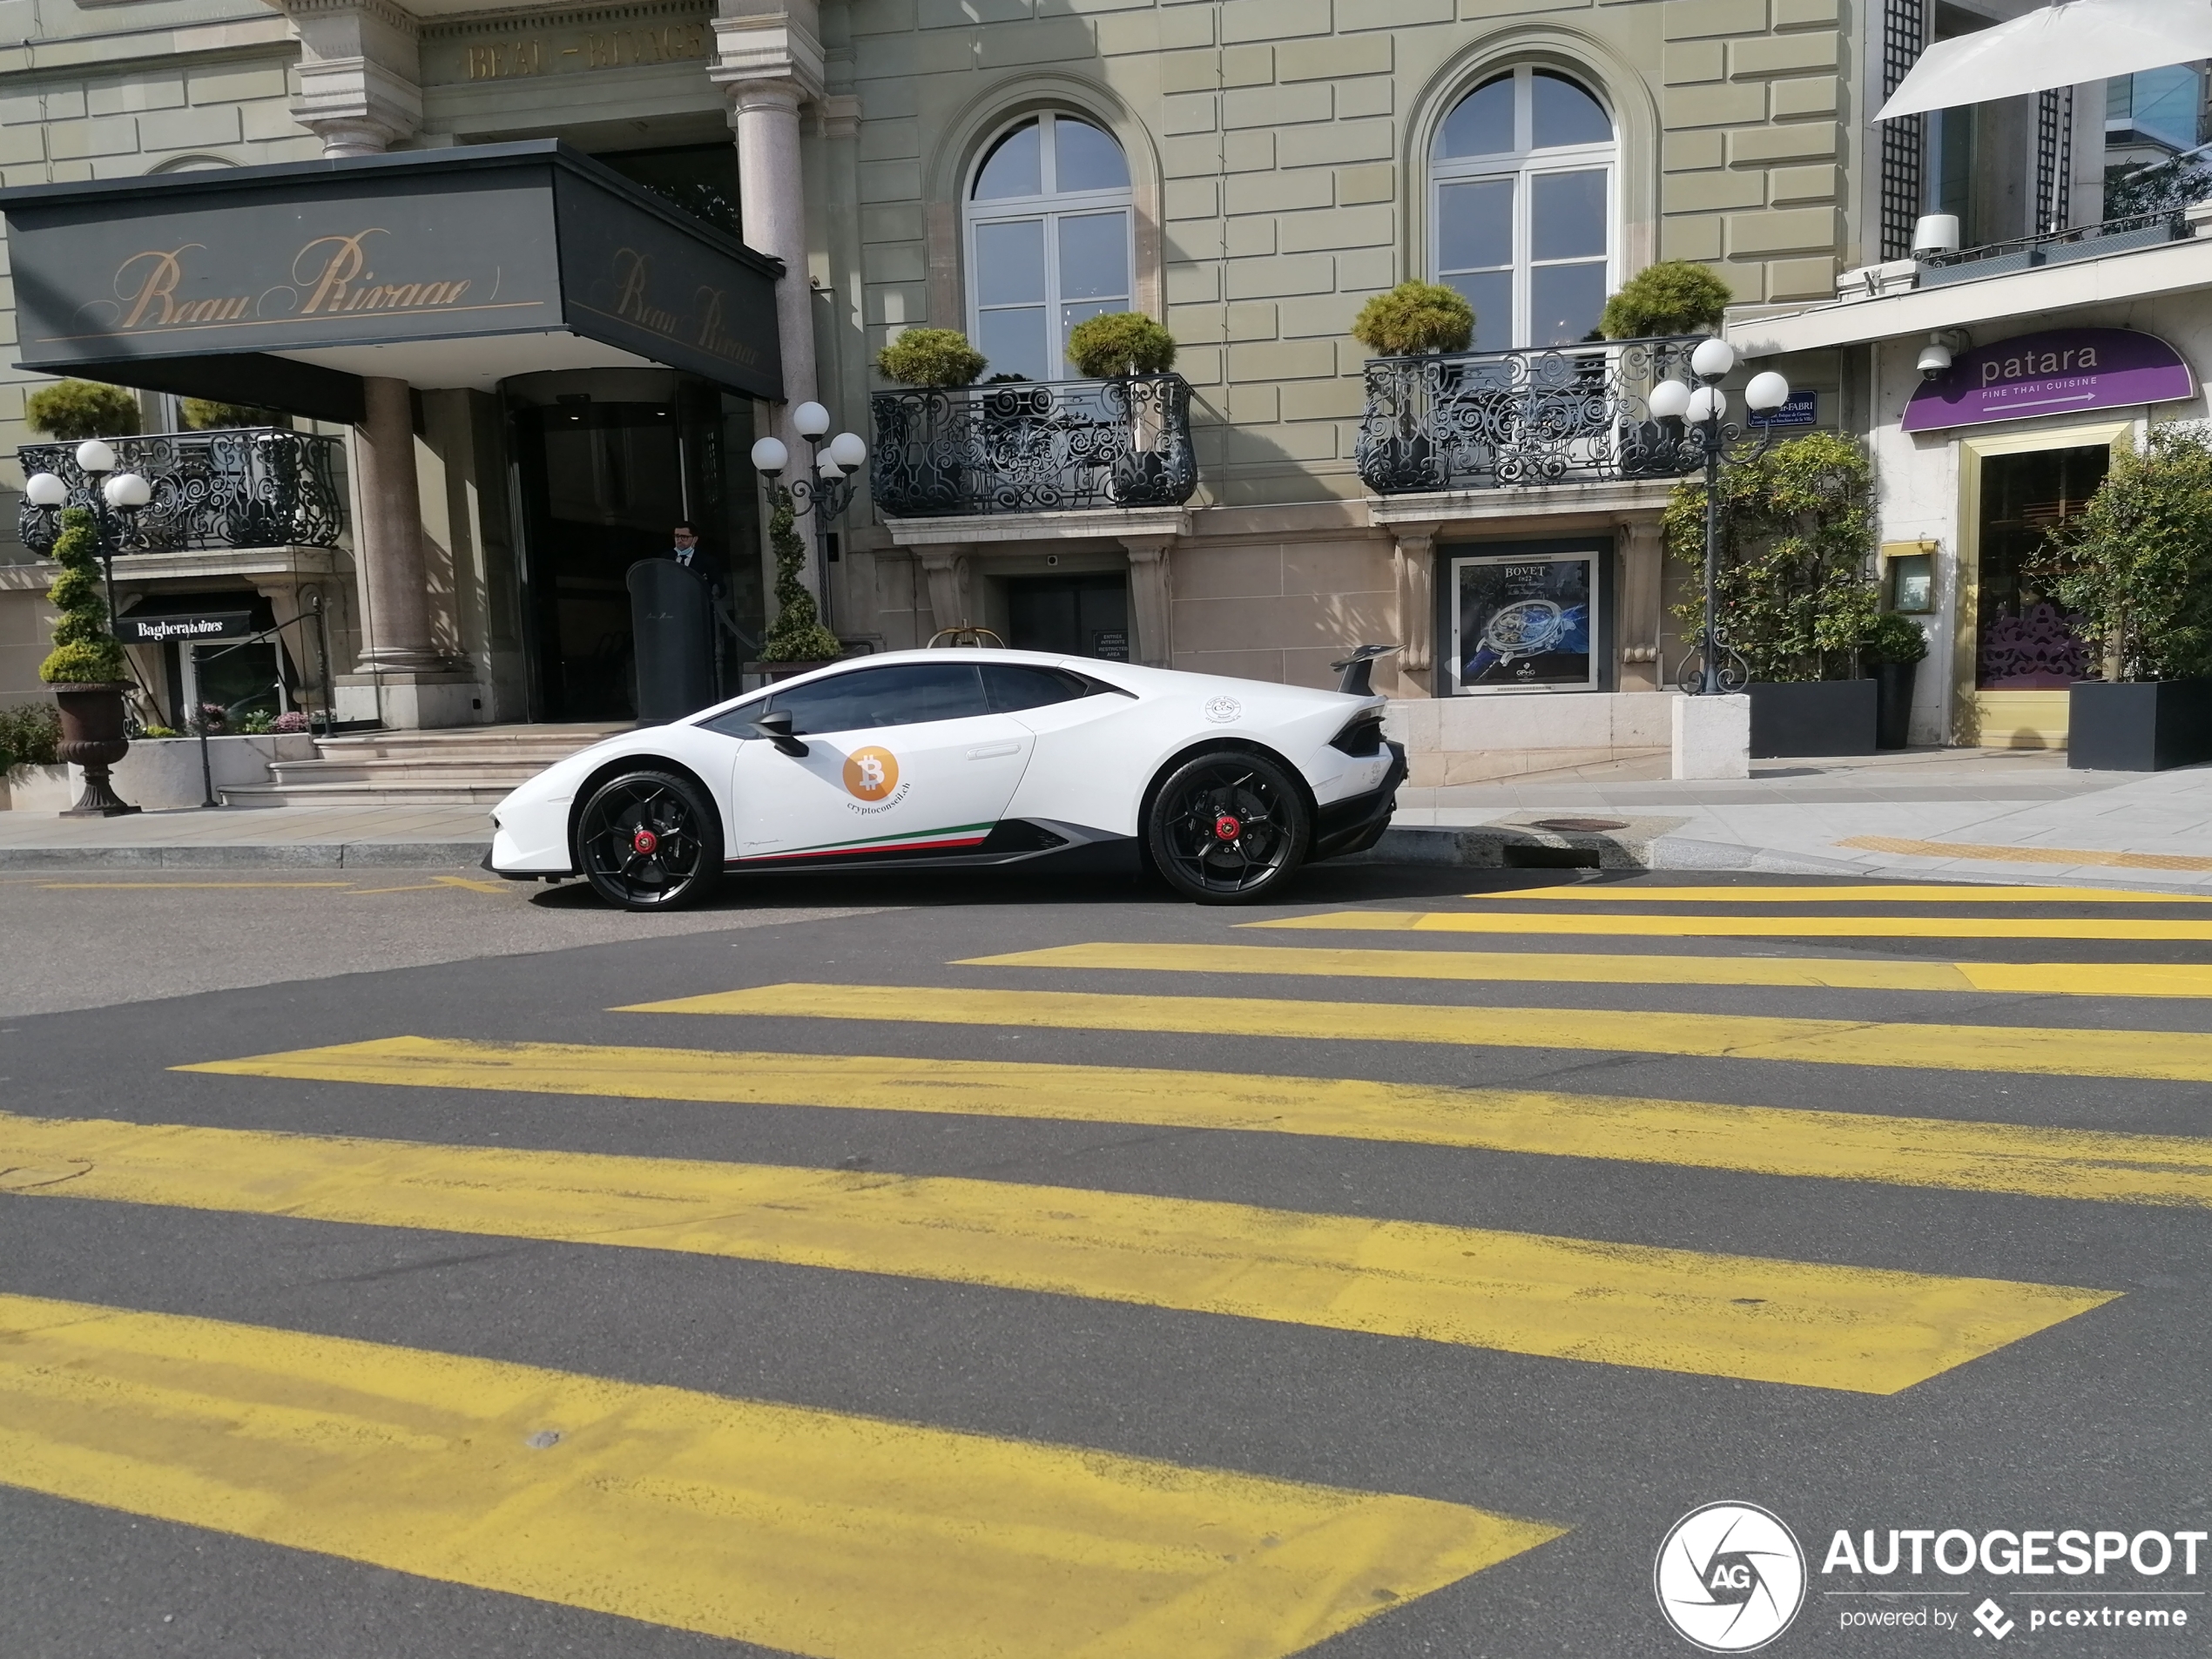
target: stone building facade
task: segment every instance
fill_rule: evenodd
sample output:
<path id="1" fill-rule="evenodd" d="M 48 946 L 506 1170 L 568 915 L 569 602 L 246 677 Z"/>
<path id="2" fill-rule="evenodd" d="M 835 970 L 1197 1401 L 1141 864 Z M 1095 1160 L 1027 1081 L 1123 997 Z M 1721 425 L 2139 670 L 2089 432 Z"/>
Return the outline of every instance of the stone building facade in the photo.
<path id="1" fill-rule="evenodd" d="M 329 570 L 341 712 L 412 725 L 615 716 L 614 681 L 618 609 L 603 566 L 548 547 L 599 522 L 626 557 L 710 480 L 733 622 L 753 642 L 771 607 L 761 501 L 742 453 L 811 398 L 874 443 L 887 432 L 874 353 L 909 327 L 958 327 L 1038 385 L 1073 377 L 1058 348 L 1067 322 L 1100 309 L 1138 309 L 1166 323 L 1177 341 L 1197 484 L 1186 500 L 1006 493 L 946 497 L 927 512 L 885 511 L 892 456 L 873 457 L 858 500 L 809 575 L 852 649 L 900 649 L 964 623 L 1177 666 L 1317 684 L 1350 644 L 1401 642 L 1380 684 L 1409 698 L 1455 692 L 1449 582 L 1469 557 L 1588 556 L 1590 691 L 1659 689 L 1682 655 L 1656 528 L 1672 480 L 1619 461 L 1636 388 L 1603 349 L 1573 354 L 1604 293 L 1657 258 L 1702 260 L 1723 276 L 1744 322 L 1833 300 L 1839 272 L 1879 265 L 1898 233 L 1899 152 L 1868 117 L 1895 76 L 1899 31 L 1925 39 L 1961 9 L 1908 0 L 638 0 L 617 5 L 489 8 L 459 0 L 7 0 L 0 5 L 0 172 L 8 187 L 139 179 L 152 200 L 183 171 L 355 158 L 557 138 L 774 258 L 781 398 L 745 397 L 638 353 L 480 341 L 411 359 L 304 353 L 375 388 L 361 416 L 314 426 L 341 439 L 352 510 Z M 1366 298 L 1407 277 L 1445 278 L 1477 296 L 1480 351 L 1505 388 L 1608 385 L 1621 395 L 1571 443 L 1379 489 L 1359 462 L 1377 391 L 1349 324 Z M 590 428 L 590 467 L 658 467 L 633 430 L 657 407 L 684 428 L 668 489 L 565 507 L 561 420 Z M 1854 345 L 1792 352 L 1782 361 L 1817 426 L 1863 431 L 1872 419 L 1867 352 Z M 34 570 L 20 546 L 0 572 L 0 698 L 28 695 L 40 643 Z M 206 550 L 143 591 L 277 588 L 272 556 Z M 41 376 L 0 368 L 0 449 L 26 442 L 21 399 Z M 172 426 L 187 380 L 145 393 L 148 430 Z M 2009 187 L 1991 143 L 1986 201 Z M 2082 156 L 2103 109 L 2081 100 Z M 1903 208 L 1927 206 L 1915 172 Z"/>

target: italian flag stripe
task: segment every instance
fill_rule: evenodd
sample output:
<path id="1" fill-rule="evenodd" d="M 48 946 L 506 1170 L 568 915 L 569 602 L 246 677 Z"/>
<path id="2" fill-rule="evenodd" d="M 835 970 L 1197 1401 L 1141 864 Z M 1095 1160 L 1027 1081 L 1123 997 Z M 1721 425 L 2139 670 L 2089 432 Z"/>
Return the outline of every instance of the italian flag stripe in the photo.
<path id="1" fill-rule="evenodd" d="M 993 826 L 988 824 L 948 826 L 904 835 L 867 838 L 830 843 L 733 860 L 727 862 L 749 864 L 846 855 L 874 851 L 931 849 L 977 845 L 985 840 Z"/>

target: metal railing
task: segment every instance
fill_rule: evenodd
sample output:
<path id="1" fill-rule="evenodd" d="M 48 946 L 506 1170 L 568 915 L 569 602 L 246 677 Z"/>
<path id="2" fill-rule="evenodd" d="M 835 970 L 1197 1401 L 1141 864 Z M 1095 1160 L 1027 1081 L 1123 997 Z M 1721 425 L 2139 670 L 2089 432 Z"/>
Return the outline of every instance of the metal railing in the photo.
<path id="1" fill-rule="evenodd" d="M 916 517 L 1177 505 L 1190 499 L 1198 481 L 1190 427 L 1190 387 L 1181 376 L 1170 374 L 1103 381 L 1007 383 L 884 392 L 873 395 L 874 451 L 870 459 L 870 484 L 877 507 L 892 516 Z"/>
<path id="2" fill-rule="evenodd" d="M 118 552 L 124 554 L 287 546 L 334 547 L 345 525 L 341 442 L 335 437 L 273 428 L 220 429 L 111 439 L 119 469 L 139 473 L 153 486 L 151 500 L 143 509 L 113 516 Z M 52 472 L 70 487 L 68 506 L 91 507 L 93 486 L 76 466 L 74 442 L 25 445 L 18 452 L 24 475 Z M 25 498 L 20 504 L 18 534 L 23 545 L 43 555 L 56 540 L 61 508 L 39 508 Z"/>
<path id="3" fill-rule="evenodd" d="M 1685 472 L 1680 421 L 1652 418 L 1646 403 L 1653 385 L 1671 374 L 1686 380 L 1697 337 L 1668 337 L 1508 351 L 1373 359 L 1365 365 L 1365 412 L 1355 451 L 1359 473 L 1370 489 L 1382 495 L 1679 475 Z"/>
<path id="4" fill-rule="evenodd" d="M 2015 271 L 2091 259 L 2188 239 L 2191 233 L 2183 208 L 2169 208 L 1940 254 L 1919 256 L 1919 286 L 1925 287 L 2007 273 Z"/>

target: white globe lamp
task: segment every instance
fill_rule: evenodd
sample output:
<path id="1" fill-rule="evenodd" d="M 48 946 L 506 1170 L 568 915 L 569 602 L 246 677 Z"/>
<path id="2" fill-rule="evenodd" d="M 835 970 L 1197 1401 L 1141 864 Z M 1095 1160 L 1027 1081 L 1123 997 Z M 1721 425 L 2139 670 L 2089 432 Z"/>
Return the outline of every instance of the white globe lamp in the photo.
<path id="1" fill-rule="evenodd" d="M 1777 372 L 1767 371 L 1756 375 L 1750 382 L 1744 392 L 1746 402 L 1752 410 L 1764 412 L 1779 409 L 1788 401 L 1791 393 L 1788 381 Z"/>
<path id="2" fill-rule="evenodd" d="M 1692 423 L 1700 424 L 1725 418 L 1728 406 L 1725 395 L 1716 387 L 1700 387 L 1689 395 L 1686 410 L 1686 418 Z"/>
<path id="3" fill-rule="evenodd" d="M 1681 417 L 1689 407 L 1692 394 L 1691 388 L 1682 381 L 1670 378 L 1661 381 L 1653 389 L 1648 401 L 1649 411 L 1656 419 L 1672 419 Z"/>
<path id="4" fill-rule="evenodd" d="M 91 475 L 104 475 L 113 471 L 117 464 L 116 453 L 110 445 L 99 439 L 89 439 L 79 444 L 75 453 L 76 462 L 82 472 Z"/>
<path id="5" fill-rule="evenodd" d="M 757 440 L 751 450 L 751 459 L 757 470 L 771 476 L 779 474 L 788 463 L 788 448 L 779 440 L 771 435 Z"/>
<path id="6" fill-rule="evenodd" d="M 103 494 L 109 505 L 116 509 L 131 510 L 144 508 L 151 499 L 152 486 L 145 476 L 131 472 L 120 472 L 110 476 L 103 485 Z"/>
<path id="7" fill-rule="evenodd" d="M 64 505 L 68 498 L 68 485 L 55 474 L 43 472 L 33 475 L 26 481 L 25 496 L 34 505 L 42 508 L 53 508 Z"/>
<path id="8" fill-rule="evenodd" d="M 1724 376 L 1734 368 L 1737 360 L 1736 351 L 1724 339 L 1716 336 L 1704 341 L 1692 352 L 1691 365 L 1693 371 L 1702 378 L 1716 379 Z"/>
<path id="9" fill-rule="evenodd" d="M 832 460 L 845 471 L 855 470 L 864 464 L 867 456 L 867 445 L 858 435 L 848 431 L 838 434 L 827 448 Z"/>
<path id="10" fill-rule="evenodd" d="M 810 401 L 799 404 L 792 411 L 792 428 L 801 435 L 809 439 L 818 439 L 828 431 L 831 424 L 831 415 L 822 404 Z"/>

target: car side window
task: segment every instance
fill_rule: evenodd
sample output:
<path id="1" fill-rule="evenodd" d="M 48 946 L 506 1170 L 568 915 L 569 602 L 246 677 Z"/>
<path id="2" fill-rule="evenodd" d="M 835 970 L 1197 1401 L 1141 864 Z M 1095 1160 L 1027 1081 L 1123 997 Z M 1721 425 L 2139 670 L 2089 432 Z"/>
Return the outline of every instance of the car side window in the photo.
<path id="1" fill-rule="evenodd" d="M 816 735 L 982 716 L 990 711 L 975 665 L 971 663 L 922 664 L 909 663 L 861 668 L 778 692 L 767 702 L 744 711 L 749 719 L 771 710 L 788 710 L 795 735 Z"/>
<path id="2" fill-rule="evenodd" d="M 1062 670 L 1028 664 L 986 664 L 980 665 L 991 710 L 996 712 L 1009 712 L 1082 698 L 1095 689 L 1078 675 Z"/>

